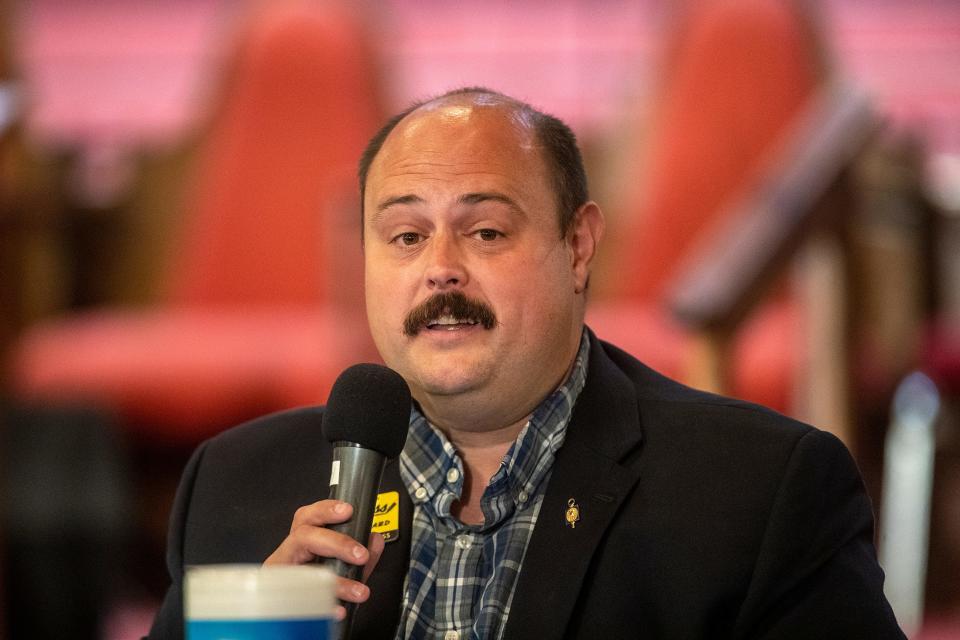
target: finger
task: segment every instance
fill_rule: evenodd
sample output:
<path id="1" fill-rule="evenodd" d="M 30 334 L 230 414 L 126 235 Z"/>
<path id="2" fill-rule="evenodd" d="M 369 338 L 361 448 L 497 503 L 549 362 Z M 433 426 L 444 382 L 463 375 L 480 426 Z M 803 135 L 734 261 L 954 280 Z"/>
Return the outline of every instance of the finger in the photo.
<path id="1" fill-rule="evenodd" d="M 296 530 L 291 536 L 297 540 L 300 546 L 314 556 L 324 558 L 334 558 L 339 559 L 349 564 L 360 565 L 366 564 L 370 558 L 370 553 L 366 548 L 345 534 L 321 527 L 305 526 Z"/>
<path id="2" fill-rule="evenodd" d="M 345 534 L 321 527 L 304 525 L 294 528 L 291 533 L 265 562 L 265 564 L 303 564 L 312 561 L 316 558 L 337 558 L 349 564 L 364 565 L 370 560 L 370 554 L 368 550 Z"/>
<path id="3" fill-rule="evenodd" d="M 377 565 L 385 547 L 385 540 L 382 534 L 378 533 L 372 533 L 368 543 L 369 560 L 364 566 L 362 579 L 365 583 L 369 576 Z"/>
<path id="4" fill-rule="evenodd" d="M 336 595 L 339 600 L 356 603 L 360 603 L 366 601 L 370 595 L 370 589 L 365 585 L 359 582 L 340 577 L 337 582 L 336 591 Z"/>
<path id="5" fill-rule="evenodd" d="M 297 527 L 304 525 L 323 526 L 347 521 L 353 515 L 353 507 L 348 503 L 337 500 L 328 499 L 319 501 L 302 507 L 295 512 L 291 527 L 291 531 Z"/>

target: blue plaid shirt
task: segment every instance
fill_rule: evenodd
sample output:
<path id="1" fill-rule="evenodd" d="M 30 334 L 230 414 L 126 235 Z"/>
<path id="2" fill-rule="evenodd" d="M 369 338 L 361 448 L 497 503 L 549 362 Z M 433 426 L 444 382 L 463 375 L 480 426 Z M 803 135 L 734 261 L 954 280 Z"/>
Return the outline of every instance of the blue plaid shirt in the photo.
<path id="1" fill-rule="evenodd" d="M 563 444 L 572 409 L 586 379 L 589 341 L 584 331 L 573 368 L 566 381 L 536 408 L 484 491 L 481 501 L 484 523 L 467 526 L 451 514 L 451 507 L 460 497 L 463 486 L 463 464 L 455 448 L 441 432 L 430 425 L 417 406 L 412 411 L 408 438 L 400 459 L 400 474 L 414 503 L 410 565 L 405 584 L 401 616 L 396 638 L 401 639 L 500 639 L 508 617 L 516 583 L 545 492 L 556 453 Z"/>

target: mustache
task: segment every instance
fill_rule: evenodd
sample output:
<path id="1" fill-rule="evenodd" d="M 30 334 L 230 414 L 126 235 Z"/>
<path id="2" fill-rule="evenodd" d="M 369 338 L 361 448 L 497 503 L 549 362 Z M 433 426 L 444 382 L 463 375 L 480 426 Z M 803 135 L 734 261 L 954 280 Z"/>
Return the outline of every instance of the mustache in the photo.
<path id="1" fill-rule="evenodd" d="M 475 321 L 488 330 L 493 328 L 497 322 L 495 315 L 491 309 L 482 302 L 470 299 L 460 291 L 452 291 L 434 295 L 409 312 L 405 320 L 403 329 L 406 336 L 413 337 L 430 322 L 444 315 L 448 315 L 461 320 Z"/>

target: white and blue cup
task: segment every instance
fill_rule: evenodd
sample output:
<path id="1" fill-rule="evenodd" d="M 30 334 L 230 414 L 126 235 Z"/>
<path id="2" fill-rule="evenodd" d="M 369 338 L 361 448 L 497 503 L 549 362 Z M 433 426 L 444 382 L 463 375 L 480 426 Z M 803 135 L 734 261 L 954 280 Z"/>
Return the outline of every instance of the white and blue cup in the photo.
<path id="1" fill-rule="evenodd" d="M 187 568 L 184 584 L 184 609 L 187 640 L 326 640 L 333 637 L 335 598 L 335 575 L 327 568 L 317 565 L 293 565 L 271 566 L 237 564 L 233 565 L 206 565 Z"/>

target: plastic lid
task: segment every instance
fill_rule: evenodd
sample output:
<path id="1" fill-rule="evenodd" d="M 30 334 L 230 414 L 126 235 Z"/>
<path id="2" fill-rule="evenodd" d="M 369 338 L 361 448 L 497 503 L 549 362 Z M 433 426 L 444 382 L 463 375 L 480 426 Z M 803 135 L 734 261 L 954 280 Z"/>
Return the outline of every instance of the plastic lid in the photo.
<path id="1" fill-rule="evenodd" d="M 187 568 L 184 585 L 185 618 L 189 620 L 203 620 L 311 618 L 332 617 L 335 604 L 335 574 L 327 568 L 317 565 L 280 565 L 237 564 L 233 565 L 200 565 Z"/>

